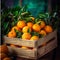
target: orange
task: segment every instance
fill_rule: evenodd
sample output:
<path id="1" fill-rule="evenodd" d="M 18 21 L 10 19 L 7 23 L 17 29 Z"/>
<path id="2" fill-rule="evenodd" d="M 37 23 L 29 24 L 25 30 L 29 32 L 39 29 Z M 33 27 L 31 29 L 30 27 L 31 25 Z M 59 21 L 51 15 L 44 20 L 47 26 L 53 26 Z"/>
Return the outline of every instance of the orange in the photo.
<path id="1" fill-rule="evenodd" d="M 22 48 L 25 49 L 29 49 L 25 46 L 20 47 Z"/>
<path id="2" fill-rule="evenodd" d="M 50 25 L 46 25 L 48 26 L 44 26 L 46 27 L 44 28 L 46 32 L 46 33 L 50 33 L 54 30 L 53 29 Z"/>
<path id="3" fill-rule="evenodd" d="M 8 47 L 5 45 L 1 45 L 0 48 L 0 53 L 6 53 L 7 55 L 8 51 Z"/>
<path id="4" fill-rule="evenodd" d="M 6 57 L 8 56 L 4 53 L 0 53 L 0 59 L 2 60 Z"/>
<path id="5" fill-rule="evenodd" d="M 23 39 L 27 39 L 28 41 L 31 37 L 31 34 L 29 33 L 23 33 L 22 38 Z"/>
<path id="6" fill-rule="evenodd" d="M 26 25 L 25 21 L 18 21 L 17 25 L 19 28 L 23 28 L 25 25 L 26 27 Z"/>
<path id="7" fill-rule="evenodd" d="M 40 27 L 38 24 L 34 24 L 33 26 L 33 30 L 37 32 L 40 31 L 41 28 Z"/>
<path id="8" fill-rule="evenodd" d="M 46 24 L 45 23 L 44 21 L 38 21 L 38 22 L 42 29 L 43 28 L 44 28 Z"/>
<path id="9" fill-rule="evenodd" d="M 30 40 L 38 40 L 40 38 L 37 36 L 32 36 Z"/>
<path id="10" fill-rule="evenodd" d="M 28 26 L 24 26 L 26 27 L 23 27 L 22 32 L 24 33 L 28 32 L 29 29 L 31 33 L 31 30 L 32 32 L 31 28 L 28 27 Z"/>
<path id="11" fill-rule="evenodd" d="M 16 38 L 16 32 L 15 31 L 11 31 L 8 33 L 8 37 L 14 38 L 15 36 Z"/>
<path id="12" fill-rule="evenodd" d="M 33 17 L 30 17 L 34 22 L 35 18 Z"/>
<path id="13" fill-rule="evenodd" d="M 33 24 L 32 22 L 28 22 L 27 25 L 28 26 L 31 28 L 32 28 Z"/>
<path id="14" fill-rule="evenodd" d="M 45 36 L 46 36 L 46 32 L 43 30 L 42 29 L 39 33 Z"/>
<path id="15" fill-rule="evenodd" d="M 13 31 L 14 29 L 20 31 L 22 30 L 16 26 L 15 26 L 13 27 L 12 28 Z"/>
<path id="16" fill-rule="evenodd" d="M 11 58 L 7 57 L 2 60 L 13 60 Z"/>
<path id="17" fill-rule="evenodd" d="M 13 44 L 9 45 L 12 47 L 17 47 Z"/>

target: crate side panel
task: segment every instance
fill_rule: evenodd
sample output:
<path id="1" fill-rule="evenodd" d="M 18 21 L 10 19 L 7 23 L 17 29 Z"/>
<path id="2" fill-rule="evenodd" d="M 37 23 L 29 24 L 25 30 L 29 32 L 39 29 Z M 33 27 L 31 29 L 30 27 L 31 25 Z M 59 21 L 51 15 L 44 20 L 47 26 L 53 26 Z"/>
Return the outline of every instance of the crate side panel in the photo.
<path id="1" fill-rule="evenodd" d="M 23 48 L 12 47 L 8 46 L 10 50 L 10 52 L 13 51 L 18 57 L 22 57 L 27 58 L 25 57 L 30 58 L 35 58 L 36 57 L 35 52 L 36 54 L 36 50 L 23 49 Z"/>
<path id="2" fill-rule="evenodd" d="M 13 44 L 21 46 L 34 47 L 35 47 L 35 41 L 23 40 L 22 40 L 18 38 L 11 38 L 4 36 L 4 43 L 9 44 Z"/>
<path id="3" fill-rule="evenodd" d="M 44 43 L 45 43 L 52 39 L 56 37 L 57 36 L 56 32 L 57 33 L 56 29 L 55 31 L 42 38 L 37 41 L 36 40 L 35 46 L 38 47 Z"/>

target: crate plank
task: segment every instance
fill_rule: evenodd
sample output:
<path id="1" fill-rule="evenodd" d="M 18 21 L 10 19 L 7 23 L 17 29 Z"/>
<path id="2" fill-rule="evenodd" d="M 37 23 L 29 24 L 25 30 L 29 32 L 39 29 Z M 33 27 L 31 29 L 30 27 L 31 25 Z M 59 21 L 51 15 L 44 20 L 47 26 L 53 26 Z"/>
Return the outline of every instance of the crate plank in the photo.
<path id="1" fill-rule="evenodd" d="M 16 54 L 18 57 L 30 58 L 30 59 L 34 58 L 32 59 L 36 58 L 36 54 L 37 50 L 35 49 L 30 50 L 32 49 L 25 49 L 16 47 L 12 47 L 8 46 L 9 50 L 9 52 L 11 52 L 12 54 L 12 52 Z"/>
<path id="2" fill-rule="evenodd" d="M 44 43 L 45 43 L 52 39 L 53 37 L 54 39 L 57 35 L 57 30 L 55 30 L 55 31 L 47 35 L 42 38 L 40 38 L 37 42 L 36 40 L 36 45 L 34 46 L 38 47 Z"/>
<path id="3" fill-rule="evenodd" d="M 9 44 L 13 44 L 21 46 L 34 47 L 35 47 L 35 42 L 37 41 L 27 40 L 23 40 L 19 38 L 10 38 L 6 36 L 4 36 L 4 43 Z"/>

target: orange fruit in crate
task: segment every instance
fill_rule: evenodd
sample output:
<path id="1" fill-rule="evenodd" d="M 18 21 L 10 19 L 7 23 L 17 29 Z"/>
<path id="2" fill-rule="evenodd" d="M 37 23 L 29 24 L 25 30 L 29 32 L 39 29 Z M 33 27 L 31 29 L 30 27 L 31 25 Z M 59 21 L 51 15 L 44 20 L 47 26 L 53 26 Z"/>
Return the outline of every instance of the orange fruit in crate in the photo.
<path id="1" fill-rule="evenodd" d="M 32 31 L 30 27 L 26 26 L 24 28 L 23 26 L 22 32 L 25 33 L 29 31 L 31 32 Z"/>
<path id="2" fill-rule="evenodd" d="M 34 22 L 35 18 L 33 17 L 30 17 Z"/>
<path id="3" fill-rule="evenodd" d="M 46 33 L 50 33 L 54 30 L 53 29 L 50 25 L 46 25 L 48 26 L 44 26 L 46 27 L 44 28 L 46 32 Z"/>
<path id="4" fill-rule="evenodd" d="M 15 30 L 21 31 L 21 29 L 16 26 L 14 26 L 13 28 L 12 26 L 12 31 Z"/>
<path id="5" fill-rule="evenodd" d="M 38 40 L 40 38 L 37 36 L 32 36 L 30 40 Z"/>
<path id="6" fill-rule="evenodd" d="M 40 21 L 36 22 L 39 23 L 40 27 L 43 28 L 44 28 L 46 24 L 45 23 L 44 21 Z"/>
<path id="7" fill-rule="evenodd" d="M 8 47 L 5 45 L 1 45 L 0 48 L 0 53 L 6 53 L 7 55 L 8 51 Z"/>
<path id="8" fill-rule="evenodd" d="M 23 33 L 22 38 L 22 39 L 26 40 L 25 39 L 29 40 L 31 38 L 31 34 L 29 33 Z"/>
<path id="9" fill-rule="evenodd" d="M 33 30 L 37 32 L 40 31 L 41 27 L 37 24 L 34 24 L 33 26 Z"/>
<path id="10" fill-rule="evenodd" d="M 46 34 L 45 30 L 41 30 L 39 33 L 45 36 L 46 36 Z"/>
<path id="11" fill-rule="evenodd" d="M 27 48 L 29 47 L 23 46 L 20 48 L 27 49 L 29 49 Z"/>
<path id="12" fill-rule="evenodd" d="M 25 25 L 26 27 L 26 25 L 25 21 L 18 21 L 17 25 L 19 28 L 23 28 Z"/>
<path id="13" fill-rule="evenodd" d="M 28 27 L 32 28 L 33 24 L 32 22 L 28 22 L 27 25 Z"/>
<path id="14" fill-rule="evenodd" d="M 10 44 L 11 47 L 17 47 L 13 44 Z"/>
<path id="15" fill-rule="evenodd" d="M 7 57 L 6 57 L 2 60 L 13 60 L 11 58 Z"/>
<path id="16" fill-rule="evenodd" d="M 4 53 L 0 53 L 0 59 L 2 60 L 6 57 L 8 56 Z"/>
<path id="17" fill-rule="evenodd" d="M 15 36 L 16 38 L 16 32 L 15 31 L 11 31 L 8 33 L 8 37 L 14 38 Z"/>

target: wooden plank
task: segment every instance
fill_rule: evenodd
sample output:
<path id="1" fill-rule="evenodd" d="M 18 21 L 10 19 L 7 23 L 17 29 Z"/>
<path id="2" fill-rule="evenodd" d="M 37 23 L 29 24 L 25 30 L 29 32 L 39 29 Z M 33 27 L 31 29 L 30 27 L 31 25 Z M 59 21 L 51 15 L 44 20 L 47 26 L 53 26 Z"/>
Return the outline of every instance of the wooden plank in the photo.
<path id="1" fill-rule="evenodd" d="M 44 43 L 45 43 L 52 39 L 53 38 L 54 38 L 58 35 L 55 33 L 57 33 L 56 29 L 55 31 L 47 35 L 42 38 L 40 38 L 37 42 L 36 40 L 35 46 L 38 47 Z"/>
<path id="2" fill-rule="evenodd" d="M 29 49 L 25 49 L 16 47 L 12 47 L 8 46 L 10 50 L 9 49 L 10 53 L 12 51 L 19 57 L 30 58 L 30 59 L 33 58 L 33 59 L 36 58 L 36 49 L 31 50 Z"/>
<path id="3" fill-rule="evenodd" d="M 35 47 L 35 41 L 29 40 L 23 40 L 19 38 L 10 38 L 6 36 L 4 36 L 4 43 L 9 44 L 13 44 L 21 46 L 34 47 Z"/>
<path id="4" fill-rule="evenodd" d="M 44 55 L 48 53 L 57 47 L 57 38 L 49 43 L 46 46 L 44 46 L 42 48 L 38 49 L 38 53 L 39 53 L 38 57 L 42 57 Z M 43 48 L 43 49 L 42 49 Z"/>

